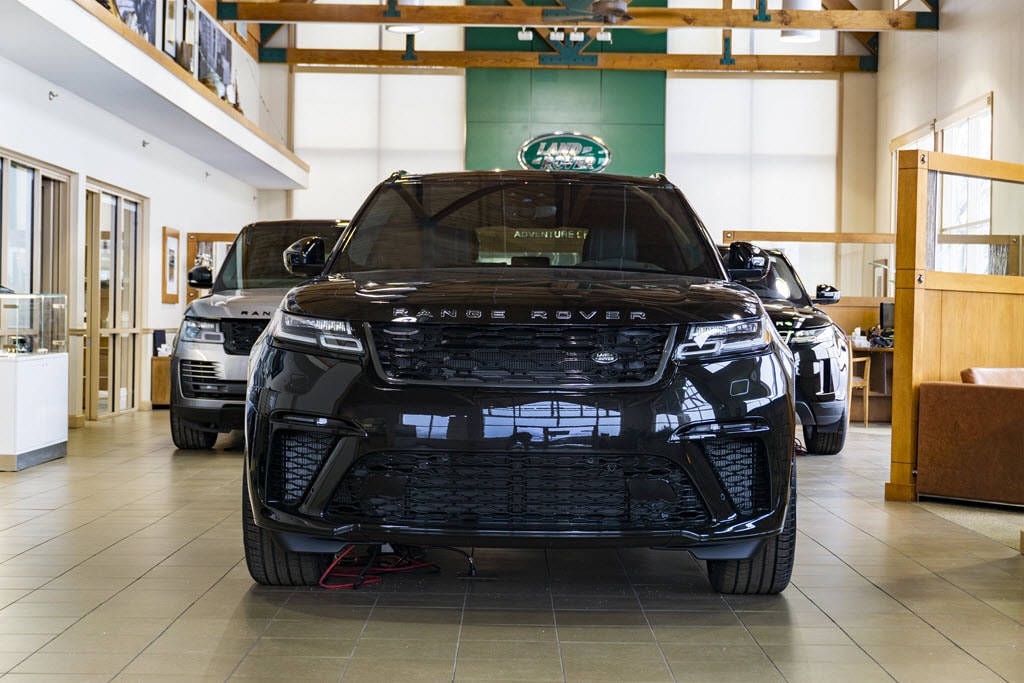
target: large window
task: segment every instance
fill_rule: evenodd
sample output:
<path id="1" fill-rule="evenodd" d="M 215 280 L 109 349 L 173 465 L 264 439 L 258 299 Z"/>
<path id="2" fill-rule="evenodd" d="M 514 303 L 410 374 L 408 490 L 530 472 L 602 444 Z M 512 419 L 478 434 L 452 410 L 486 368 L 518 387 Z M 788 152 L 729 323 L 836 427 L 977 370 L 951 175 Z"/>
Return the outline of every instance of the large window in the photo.
<path id="1" fill-rule="evenodd" d="M 992 181 L 942 174 L 939 187 L 938 240 L 934 250 L 934 269 L 951 272 L 990 274 L 1006 274 L 1008 253 L 1005 246 L 984 238 L 993 234 L 992 207 Z M 893 225 L 895 225 L 896 161 L 898 151 L 912 149 L 942 152 L 986 159 L 992 159 L 992 95 L 988 95 L 968 104 L 945 117 L 898 138 L 890 147 L 893 154 Z"/>

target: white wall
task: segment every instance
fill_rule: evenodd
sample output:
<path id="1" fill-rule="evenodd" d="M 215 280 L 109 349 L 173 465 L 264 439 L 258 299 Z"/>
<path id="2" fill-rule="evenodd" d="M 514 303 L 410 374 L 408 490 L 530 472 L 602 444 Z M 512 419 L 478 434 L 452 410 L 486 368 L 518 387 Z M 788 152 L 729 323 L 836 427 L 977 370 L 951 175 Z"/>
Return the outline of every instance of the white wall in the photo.
<path id="1" fill-rule="evenodd" d="M 465 79 L 462 71 L 446 70 L 439 73 L 379 73 L 368 70 L 338 72 L 301 72 L 294 74 L 294 152 L 311 166 L 309 189 L 292 191 L 292 216 L 302 218 L 350 218 L 374 186 L 397 169 L 418 173 L 463 170 L 465 155 Z M 327 47 L 404 50 L 404 38 L 377 27 L 304 25 L 297 29 L 297 45 L 306 48 Z M 462 28 L 426 27 L 416 38 L 416 48 L 423 50 L 457 50 L 462 48 Z"/>
<path id="2" fill-rule="evenodd" d="M 878 124 L 876 172 L 876 223 L 889 226 L 891 213 L 891 155 L 888 148 L 892 140 L 936 119 L 940 119 L 989 92 L 993 92 L 993 159 L 1024 164 L 1024 132 L 1019 122 L 1024 109 L 1024 41 L 1024 4 L 1018 0 L 943 0 L 940 7 L 940 30 L 936 32 L 892 32 L 881 35 L 878 98 Z M 1018 205 L 1017 217 L 1023 208 Z"/>
<path id="3" fill-rule="evenodd" d="M 162 226 L 179 229 L 183 242 L 187 232 L 235 232 L 243 225 L 257 218 L 257 193 L 254 188 L 214 170 L 166 143 L 10 62 L 0 59 L 0 144 L 1 149 L 65 170 L 72 175 L 72 237 L 77 243 L 85 228 L 85 180 L 96 180 L 145 198 L 141 236 L 144 267 L 140 274 L 143 303 L 142 327 L 173 328 L 178 326 L 184 306 L 184 295 L 179 305 L 161 304 Z M 52 101 L 47 94 L 52 91 L 59 94 Z"/>

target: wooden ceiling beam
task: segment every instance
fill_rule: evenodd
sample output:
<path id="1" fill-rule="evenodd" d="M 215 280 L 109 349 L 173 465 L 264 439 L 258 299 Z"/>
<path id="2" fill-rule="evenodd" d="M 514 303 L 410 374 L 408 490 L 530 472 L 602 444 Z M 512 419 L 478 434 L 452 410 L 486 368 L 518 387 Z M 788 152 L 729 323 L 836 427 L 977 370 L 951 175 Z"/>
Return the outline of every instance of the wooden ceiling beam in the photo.
<path id="1" fill-rule="evenodd" d="M 878 55 L 878 32 L 867 32 L 857 31 L 850 34 L 853 37 L 867 49 L 872 55 Z M 856 6 L 849 0 L 822 0 L 823 7 L 827 10 L 857 10 Z"/>
<path id="2" fill-rule="evenodd" d="M 518 68 L 529 69 L 552 68 L 671 71 L 812 73 L 876 71 L 878 62 L 874 57 L 794 55 L 733 55 L 733 64 L 723 64 L 720 55 L 706 54 L 695 55 L 635 53 L 598 53 L 591 64 L 558 65 L 544 64 L 540 57 L 547 53 L 516 51 L 405 51 L 318 49 L 288 48 L 274 51 L 261 60 L 285 62 L 294 66 L 381 67 L 428 68 Z"/>
<path id="3" fill-rule="evenodd" d="M 322 23 L 409 24 L 434 25 L 543 27 L 556 26 L 600 26 L 604 23 L 591 17 L 574 19 L 549 15 L 550 7 L 530 6 L 397 6 L 397 16 L 386 16 L 387 7 L 378 5 L 319 4 L 287 2 L 232 2 L 221 0 L 218 4 L 218 18 L 222 20 L 277 23 L 318 22 Z M 634 18 L 627 23 L 618 24 L 617 28 L 658 28 L 808 29 L 865 32 L 936 29 L 938 23 L 931 12 L 840 10 L 771 10 L 764 21 L 753 10 L 680 8 L 631 7 L 629 11 Z"/>

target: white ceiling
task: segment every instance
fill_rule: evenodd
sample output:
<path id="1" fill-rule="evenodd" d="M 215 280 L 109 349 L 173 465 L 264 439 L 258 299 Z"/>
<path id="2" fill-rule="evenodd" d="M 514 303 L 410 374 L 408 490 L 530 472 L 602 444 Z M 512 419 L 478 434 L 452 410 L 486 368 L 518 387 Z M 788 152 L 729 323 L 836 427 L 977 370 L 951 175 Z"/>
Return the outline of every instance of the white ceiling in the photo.
<path id="1" fill-rule="evenodd" d="M 0 0 L 0 55 L 214 167 L 259 189 L 296 189 L 308 186 L 308 170 L 294 157 L 244 125 L 192 87 L 86 11 L 70 2 L 27 0 Z"/>

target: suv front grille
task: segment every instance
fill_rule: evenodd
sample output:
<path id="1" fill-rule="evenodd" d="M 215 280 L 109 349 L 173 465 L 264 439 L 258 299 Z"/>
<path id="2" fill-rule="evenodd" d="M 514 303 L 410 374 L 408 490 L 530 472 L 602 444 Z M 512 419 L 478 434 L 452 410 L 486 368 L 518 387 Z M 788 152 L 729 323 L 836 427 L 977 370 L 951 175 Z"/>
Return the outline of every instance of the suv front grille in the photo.
<path id="1" fill-rule="evenodd" d="M 760 439 L 750 438 L 715 438 L 701 442 L 705 455 L 716 471 L 723 487 L 728 493 L 736 510 L 740 513 L 746 515 L 757 512 L 766 512 L 770 510 L 771 484 L 770 472 L 764 445 Z"/>
<path id="2" fill-rule="evenodd" d="M 186 359 L 181 359 L 179 369 L 179 382 L 182 395 L 190 399 L 228 399 L 243 400 L 246 386 L 246 381 L 232 381 L 223 379 L 223 370 L 221 364 L 217 362 Z"/>
<path id="3" fill-rule="evenodd" d="M 658 380 L 671 346 L 673 331 L 671 327 L 611 327 L 387 323 L 372 325 L 372 340 L 379 365 L 385 379 L 399 382 L 518 386 L 559 386 L 598 385 L 622 387 L 648 385 Z"/>
<path id="4" fill-rule="evenodd" d="M 292 507 L 298 506 L 318 472 L 338 441 L 338 437 L 323 433 L 286 430 L 278 430 L 273 433 L 268 459 L 269 465 L 267 487 L 267 498 L 269 503 Z"/>
<path id="5" fill-rule="evenodd" d="M 670 459 L 641 455 L 474 453 L 397 453 L 373 453 L 356 462 L 335 492 L 324 516 L 331 523 L 356 523 L 464 530 L 574 532 L 618 531 L 663 531 L 705 527 L 710 517 L 689 477 Z"/>
<path id="6" fill-rule="evenodd" d="M 268 324 L 269 320 L 222 320 L 221 329 L 224 336 L 224 351 L 230 355 L 248 355 L 259 336 Z"/>

